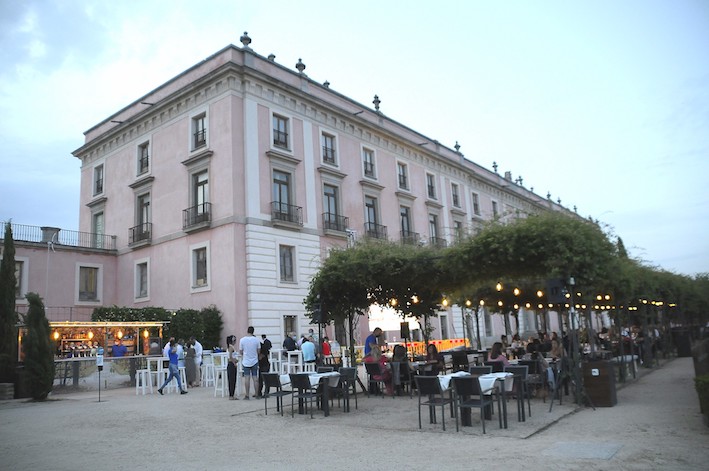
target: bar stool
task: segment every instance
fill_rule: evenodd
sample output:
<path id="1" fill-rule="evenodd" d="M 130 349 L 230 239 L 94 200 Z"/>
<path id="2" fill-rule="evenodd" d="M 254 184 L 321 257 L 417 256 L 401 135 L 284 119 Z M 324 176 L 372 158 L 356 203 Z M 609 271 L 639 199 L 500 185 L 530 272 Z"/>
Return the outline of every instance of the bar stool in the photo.
<path id="1" fill-rule="evenodd" d="M 201 386 L 206 387 L 215 386 L 215 373 L 214 358 L 212 354 L 205 354 L 203 357 L 203 363 L 201 366 Z"/>
<path id="2" fill-rule="evenodd" d="M 137 396 L 140 390 L 144 396 L 146 393 L 146 385 L 149 390 L 150 394 L 153 394 L 152 380 L 150 370 L 146 368 L 147 369 L 140 369 L 136 370 L 136 394 Z"/>

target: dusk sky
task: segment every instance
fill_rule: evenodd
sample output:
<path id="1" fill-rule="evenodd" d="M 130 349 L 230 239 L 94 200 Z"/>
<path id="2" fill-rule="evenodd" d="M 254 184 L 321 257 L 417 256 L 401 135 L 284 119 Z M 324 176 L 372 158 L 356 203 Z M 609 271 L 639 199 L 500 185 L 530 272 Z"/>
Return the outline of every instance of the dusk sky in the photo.
<path id="1" fill-rule="evenodd" d="M 709 2 L 705 0 L 485 1 L 201 1 L 102 1 L 0 0 L 0 143 L 0 221 L 78 230 L 80 163 L 71 153 L 83 144 L 83 132 L 153 89 L 231 43 L 240 46 L 239 37 L 247 30 L 258 55 L 276 54 L 276 62 L 292 69 L 300 57 L 311 80 L 330 82 L 332 89 L 370 107 L 377 93 L 383 114 L 451 148 L 458 142 L 465 157 L 491 170 L 493 162 L 538 194 L 600 221 L 612 235 L 621 236 L 631 256 L 663 269 L 689 275 L 709 272 L 709 192 L 703 176 L 709 177 Z"/>

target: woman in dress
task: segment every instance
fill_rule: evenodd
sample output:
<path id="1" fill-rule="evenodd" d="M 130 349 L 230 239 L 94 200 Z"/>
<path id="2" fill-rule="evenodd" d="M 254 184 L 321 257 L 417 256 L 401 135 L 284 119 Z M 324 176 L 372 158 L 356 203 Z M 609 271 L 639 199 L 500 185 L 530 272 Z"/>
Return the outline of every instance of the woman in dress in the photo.
<path id="1" fill-rule="evenodd" d="M 185 356 L 185 365 L 187 385 L 189 387 L 194 387 L 196 380 L 196 365 L 195 361 L 196 355 L 196 351 L 193 344 L 190 341 L 187 345 L 187 348 Z"/>

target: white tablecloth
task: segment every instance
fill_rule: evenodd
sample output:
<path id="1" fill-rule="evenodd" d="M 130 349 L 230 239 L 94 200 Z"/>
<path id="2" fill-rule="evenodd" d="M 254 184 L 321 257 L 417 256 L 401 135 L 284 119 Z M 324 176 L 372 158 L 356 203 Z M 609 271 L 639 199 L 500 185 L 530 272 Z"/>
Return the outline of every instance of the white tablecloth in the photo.
<path id="1" fill-rule="evenodd" d="M 492 388 L 498 380 L 503 382 L 507 392 L 511 392 L 513 389 L 513 383 L 512 379 L 514 375 L 509 372 L 501 372 L 497 373 L 491 373 L 479 376 L 479 379 L 482 390 L 486 390 Z"/>
<path id="2" fill-rule="evenodd" d="M 330 387 L 335 387 L 338 385 L 340 376 L 339 372 L 327 372 L 325 373 L 309 373 L 308 375 L 310 382 L 311 386 L 314 387 L 318 385 L 320 381 L 320 379 L 325 377 L 328 378 L 328 383 Z M 281 374 L 280 377 L 281 385 L 284 386 L 291 383 L 289 374 Z"/>
<path id="3" fill-rule="evenodd" d="M 470 376 L 470 373 L 463 371 L 459 371 L 454 373 L 443 375 L 439 375 L 438 377 L 442 390 L 446 390 L 449 389 L 451 380 L 455 377 L 459 377 Z"/>

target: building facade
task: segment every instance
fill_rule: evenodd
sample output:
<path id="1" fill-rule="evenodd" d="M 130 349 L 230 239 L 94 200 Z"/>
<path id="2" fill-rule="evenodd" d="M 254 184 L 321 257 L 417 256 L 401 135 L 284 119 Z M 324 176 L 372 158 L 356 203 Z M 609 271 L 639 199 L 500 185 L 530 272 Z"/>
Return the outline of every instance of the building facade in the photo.
<path id="1" fill-rule="evenodd" d="M 522 182 L 486 169 L 465 158 L 456 145 L 451 149 L 383 115 L 376 96 L 371 109 L 309 78 L 301 61 L 293 71 L 253 51 L 245 34 L 241 47 L 230 45 L 87 130 L 84 145 L 72 153 L 81 160 L 80 233 L 89 235 L 86 259 L 74 260 L 73 293 L 85 277 L 94 278 L 89 296 L 83 296 L 81 305 L 156 306 L 199 309 L 213 303 L 223 312 L 225 334 L 244 332 L 249 324 L 278 343 L 288 331 L 305 332 L 310 326 L 302 305 L 310 280 L 330 250 L 367 237 L 417 244 L 448 245 L 474 231 L 484 221 L 496 218 L 503 221 L 543 211 L 565 209 L 523 187 Z M 463 337 L 461 315 L 449 315 L 437 327 L 438 335 Z M 36 266 L 41 270 L 41 254 L 48 258 L 47 247 L 39 243 Z M 45 295 L 47 307 L 54 301 Z"/>

